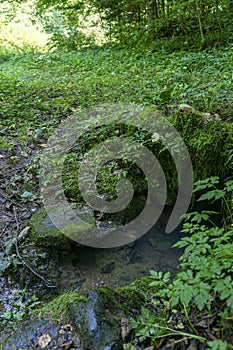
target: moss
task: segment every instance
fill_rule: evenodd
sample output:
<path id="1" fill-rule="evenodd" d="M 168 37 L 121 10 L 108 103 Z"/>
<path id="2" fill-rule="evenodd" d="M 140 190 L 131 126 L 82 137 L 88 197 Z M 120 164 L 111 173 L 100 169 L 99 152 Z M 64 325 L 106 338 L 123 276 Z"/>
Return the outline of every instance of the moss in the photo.
<path id="1" fill-rule="evenodd" d="M 199 116 L 191 114 L 182 114 L 176 111 L 171 121 L 171 122 L 180 133 L 189 151 L 193 165 L 195 181 L 203 179 L 212 176 L 219 176 L 222 182 L 230 176 L 231 176 L 233 168 L 232 157 L 233 127 L 232 123 L 225 122 L 213 117 L 213 119 L 207 122 L 203 122 L 202 118 Z"/>
<path id="2" fill-rule="evenodd" d="M 102 287 L 97 290 L 100 292 L 101 298 L 104 301 L 105 298 L 108 302 L 110 306 L 111 303 L 111 306 L 112 310 L 120 310 L 122 309 L 126 311 L 128 310 L 128 300 L 124 298 L 119 294 L 107 287 Z"/>
<path id="3" fill-rule="evenodd" d="M 149 285 L 151 282 L 151 278 L 147 276 L 145 277 L 144 277 L 140 279 L 138 279 L 134 281 L 129 285 L 133 287 L 137 290 L 146 294 L 150 291 L 151 287 L 150 289 Z"/>
<path id="4" fill-rule="evenodd" d="M 52 247 L 58 249 L 65 250 L 69 250 L 70 246 L 70 241 L 60 230 L 55 227 L 48 217 L 44 208 L 42 208 L 35 214 L 32 217 L 29 221 L 33 228 L 31 235 L 32 239 L 37 246 L 41 246 Z"/>
<path id="5" fill-rule="evenodd" d="M 127 286 L 125 287 L 121 287 L 116 289 L 116 292 L 122 297 L 126 298 L 128 303 L 128 307 L 131 309 L 134 309 L 141 308 L 141 307 L 145 301 L 145 299 L 144 295 L 131 286 Z"/>
<path id="6" fill-rule="evenodd" d="M 57 228 L 50 219 L 46 212 L 44 208 L 41 208 L 37 213 L 33 215 L 29 222 L 33 227 L 32 238 L 36 245 L 39 246 L 53 247 L 53 248 L 61 250 L 69 250 L 71 241 L 72 239 L 76 242 L 81 242 L 84 237 L 85 240 L 93 238 L 93 233 L 92 228 L 95 227 L 95 220 L 93 216 L 89 212 L 77 213 L 78 216 L 83 220 L 83 224 L 78 224 L 70 222 L 62 222 L 62 228 L 60 229 Z M 53 215 L 59 217 L 59 210 L 57 208 L 53 208 Z"/>
<path id="7" fill-rule="evenodd" d="M 151 292 L 152 288 L 148 285 L 151 283 L 151 278 L 146 276 L 139 279 L 135 280 L 130 284 L 129 285 L 124 287 L 120 287 L 116 289 L 116 292 L 123 296 L 127 297 L 131 304 L 137 304 L 141 305 L 146 295 Z"/>
<path id="8" fill-rule="evenodd" d="M 102 287 L 98 288 L 98 290 L 103 296 L 107 296 L 105 297 L 109 299 L 114 303 L 112 304 L 117 304 L 116 297 L 116 293 L 111 289 L 107 287 Z"/>
<path id="9" fill-rule="evenodd" d="M 87 298 L 83 296 L 76 292 L 68 292 L 60 295 L 48 303 L 43 305 L 40 309 L 37 309 L 34 313 L 36 317 L 39 317 L 50 318 L 56 321 L 60 320 L 64 321 L 64 320 L 68 321 L 69 317 L 69 305 L 73 302 L 77 303 L 78 302 L 86 302 Z"/>

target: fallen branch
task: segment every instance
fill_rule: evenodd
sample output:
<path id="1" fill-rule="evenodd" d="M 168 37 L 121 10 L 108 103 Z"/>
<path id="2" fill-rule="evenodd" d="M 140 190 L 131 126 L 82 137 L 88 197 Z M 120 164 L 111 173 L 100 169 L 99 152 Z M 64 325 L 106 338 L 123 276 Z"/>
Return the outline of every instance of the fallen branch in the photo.
<path id="1" fill-rule="evenodd" d="M 48 288 L 58 288 L 57 286 L 53 285 L 51 285 L 49 280 L 48 280 L 44 277 L 35 271 L 24 259 L 20 254 L 19 249 L 19 236 L 21 233 L 21 240 L 22 238 L 22 232 L 19 232 L 19 223 L 15 206 L 13 208 L 15 221 L 17 226 L 17 232 L 16 236 L 14 240 L 14 244 L 16 249 L 16 252 L 17 256 L 25 267 L 31 272 L 45 283 Z"/>

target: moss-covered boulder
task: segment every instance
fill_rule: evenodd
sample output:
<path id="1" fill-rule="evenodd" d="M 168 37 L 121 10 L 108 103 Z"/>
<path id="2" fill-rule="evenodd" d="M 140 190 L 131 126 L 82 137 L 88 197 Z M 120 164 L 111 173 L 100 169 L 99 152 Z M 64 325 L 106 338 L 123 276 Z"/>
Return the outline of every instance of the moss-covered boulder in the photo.
<path id="1" fill-rule="evenodd" d="M 95 220 L 92 214 L 88 211 L 83 211 L 78 213 L 79 217 L 84 221 L 83 226 L 78 225 L 72 221 L 75 216 L 75 208 L 74 211 L 74 215 L 71 219 L 66 222 L 61 222 L 60 213 L 60 209 L 55 207 L 51 210 L 53 210 L 53 218 L 55 217 L 59 224 L 60 229 L 55 226 L 44 208 L 42 208 L 35 214 L 31 218 L 29 222 L 32 227 L 31 239 L 32 239 L 36 246 L 41 246 L 50 248 L 54 248 L 60 250 L 69 250 L 71 242 L 73 242 L 73 238 L 76 242 L 77 233 L 86 232 L 87 225 L 95 225 Z"/>
<path id="2" fill-rule="evenodd" d="M 83 349 L 107 350 L 121 350 L 123 347 L 123 342 L 121 334 L 121 319 L 126 316 L 129 311 L 127 311 L 127 300 L 111 290 L 107 288 L 101 288 L 98 290 L 93 290 L 88 293 L 86 302 L 74 302 L 69 305 L 69 313 L 73 324 L 80 338 L 81 344 Z"/>
<path id="3" fill-rule="evenodd" d="M 48 216 L 44 208 L 41 208 L 37 213 L 33 215 L 29 222 L 32 227 L 31 238 L 36 245 L 39 246 L 52 247 L 56 249 L 65 250 L 69 250 L 70 246 L 70 239 L 66 236 L 58 229 L 57 229 Z"/>
<path id="4" fill-rule="evenodd" d="M 101 288 L 97 290 L 90 290 L 84 297 L 76 292 L 65 293 L 55 298 L 50 302 L 46 304 L 36 311 L 25 321 L 23 321 L 13 329 L 9 329 L 0 339 L 0 348 L 6 350 L 31 349 L 63 349 L 85 350 L 89 349 L 96 350 L 122 350 L 123 346 L 121 322 L 129 316 L 131 306 L 126 297 L 115 292 L 108 288 Z"/>

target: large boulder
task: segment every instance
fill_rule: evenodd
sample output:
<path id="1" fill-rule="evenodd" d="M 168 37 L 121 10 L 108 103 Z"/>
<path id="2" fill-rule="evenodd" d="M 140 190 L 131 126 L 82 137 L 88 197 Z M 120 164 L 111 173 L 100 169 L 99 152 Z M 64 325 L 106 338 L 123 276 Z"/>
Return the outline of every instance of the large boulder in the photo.
<path id="1" fill-rule="evenodd" d="M 81 343 L 83 349 L 100 350 L 119 350 L 123 349 L 123 342 L 121 334 L 121 320 L 127 313 L 126 301 L 116 293 L 107 288 L 100 288 L 102 289 L 90 291 L 87 296 L 87 301 L 83 302 L 75 302 L 70 304 L 69 311 L 72 322 L 79 336 Z"/>
<path id="2" fill-rule="evenodd" d="M 64 293 L 42 307 L 34 316 L 23 321 L 12 329 L 8 329 L 0 339 L 0 348 L 5 350 L 48 349 L 97 350 L 123 350 L 123 346 L 121 321 L 129 316 L 131 306 L 126 297 L 115 292 L 107 288 L 102 288 L 95 290 L 90 290 L 84 297 L 75 292 L 71 293 Z"/>

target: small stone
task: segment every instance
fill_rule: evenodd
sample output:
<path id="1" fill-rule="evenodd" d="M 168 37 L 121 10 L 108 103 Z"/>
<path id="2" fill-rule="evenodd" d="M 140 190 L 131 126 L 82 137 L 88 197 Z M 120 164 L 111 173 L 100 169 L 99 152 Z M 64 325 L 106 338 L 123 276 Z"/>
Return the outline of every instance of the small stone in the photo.
<path id="1" fill-rule="evenodd" d="M 128 341 L 129 341 L 130 336 L 132 331 L 132 327 L 130 323 L 128 318 L 125 317 L 121 319 L 121 331 L 122 339 L 124 343 Z"/>
<path id="2" fill-rule="evenodd" d="M 105 274 L 108 273 L 110 273 L 114 270 L 115 266 L 115 262 L 114 261 L 110 261 L 112 262 L 107 263 L 101 268 L 101 272 Z"/>
<path id="3" fill-rule="evenodd" d="M 22 214 L 22 218 L 26 220 L 27 219 L 29 219 L 32 215 L 31 211 L 27 211 Z"/>
<path id="4" fill-rule="evenodd" d="M 161 136 L 157 133 L 155 131 L 152 135 L 151 139 L 153 143 L 154 143 L 158 141 L 159 141 L 160 137 Z"/>
<path id="5" fill-rule="evenodd" d="M 141 263 L 144 261 L 142 261 L 142 257 L 135 251 L 133 251 L 129 259 L 128 264 L 132 264 Z"/>

